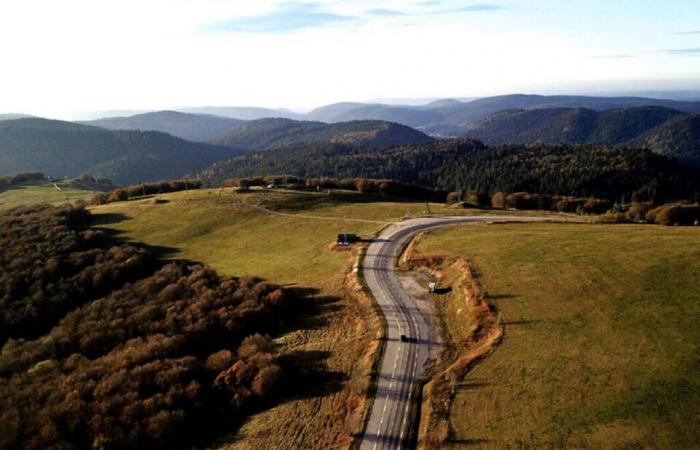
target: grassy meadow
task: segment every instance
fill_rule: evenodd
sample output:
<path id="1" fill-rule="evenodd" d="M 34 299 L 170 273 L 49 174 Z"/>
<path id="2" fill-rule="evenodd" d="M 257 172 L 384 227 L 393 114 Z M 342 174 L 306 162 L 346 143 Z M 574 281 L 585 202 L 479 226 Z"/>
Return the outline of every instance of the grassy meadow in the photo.
<path id="1" fill-rule="evenodd" d="M 56 184 L 60 189 L 56 188 L 53 183 L 31 184 L 27 184 L 16 186 L 0 192 L 0 210 L 8 209 L 23 205 L 30 205 L 43 203 L 58 204 L 80 200 L 89 200 L 95 195 L 95 191 L 87 189 L 82 189 L 70 183 L 57 182 Z"/>
<path id="2" fill-rule="evenodd" d="M 416 249 L 426 254 L 466 256 L 476 264 L 480 279 L 507 326 L 505 338 L 495 352 L 468 374 L 461 384 L 450 410 L 451 448 L 569 449 L 576 448 L 656 449 L 700 449 L 700 288 L 700 228 L 663 227 L 646 225 L 531 224 L 470 225 L 431 232 Z"/>

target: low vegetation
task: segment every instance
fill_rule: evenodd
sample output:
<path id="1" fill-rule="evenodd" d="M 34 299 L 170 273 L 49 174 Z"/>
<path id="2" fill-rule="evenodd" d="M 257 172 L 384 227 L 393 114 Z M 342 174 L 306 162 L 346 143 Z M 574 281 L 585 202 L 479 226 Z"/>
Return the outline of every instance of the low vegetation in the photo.
<path id="1" fill-rule="evenodd" d="M 514 224 L 466 226 L 432 232 L 416 247 L 422 255 L 467 257 L 475 264 L 487 298 L 505 325 L 505 338 L 492 354 L 461 379 L 455 381 L 455 393 L 449 410 L 448 448 L 698 448 L 700 437 L 696 424 L 700 409 L 700 374 L 697 369 L 700 335 L 696 322 L 700 309 L 696 280 L 700 267 L 700 229 L 672 228 L 644 225 Z M 448 323 L 457 323 L 460 316 L 448 317 Z"/>

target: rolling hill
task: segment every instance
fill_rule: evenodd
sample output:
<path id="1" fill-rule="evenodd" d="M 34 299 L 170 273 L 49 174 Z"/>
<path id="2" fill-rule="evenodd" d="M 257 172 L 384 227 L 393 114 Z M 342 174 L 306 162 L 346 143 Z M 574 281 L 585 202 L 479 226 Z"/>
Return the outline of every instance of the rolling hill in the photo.
<path id="1" fill-rule="evenodd" d="M 160 132 L 125 130 L 110 130 L 74 123 L 35 118 L 0 121 L 0 176 L 14 173 L 38 171 L 57 177 L 75 177 L 85 173 L 110 179 L 119 184 L 128 184 L 144 181 L 176 178 L 199 171 L 215 162 L 242 154 L 241 150 L 201 143 L 193 143 Z"/>
<path id="2" fill-rule="evenodd" d="M 242 124 L 241 120 L 211 115 L 197 114 L 190 114 L 173 111 L 159 111 L 125 117 L 115 117 L 81 122 L 81 123 L 108 129 L 129 129 L 145 131 L 160 131 L 184 139 L 192 141 L 205 142 L 225 133 L 230 132 Z"/>
<path id="3" fill-rule="evenodd" d="M 679 111 L 661 107 L 642 107 L 636 108 L 607 110 L 601 112 L 583 108 L 570 109 L 566 108 L 553 108 L 529 110 L 507 110 L 499 112 L 476 124 L 464 134 L 468 137 L 478 139 L 490 145 L 542 143 L 559 143 L 580 144 L 585 143 L 611 145 L 622 144 L 663 123 L 670 119 L 685 114 Z"/>
<path id="4" fill-rule="evenodd" d="M 277 148 L 317 143 L 330 143 L 347 144 L 378 148 L 429 142 L 434 140 L 426 135 L 409 127 L 393 123 L 378 121 L 353 121 L 329 124 L 320 122 L 300 121 L 280 118 L 276 119 L 261 119 L 245 123 L 232 132 L 214 139 L 211 143 L 233 147 L 254 150 L 266 150 Z"/>

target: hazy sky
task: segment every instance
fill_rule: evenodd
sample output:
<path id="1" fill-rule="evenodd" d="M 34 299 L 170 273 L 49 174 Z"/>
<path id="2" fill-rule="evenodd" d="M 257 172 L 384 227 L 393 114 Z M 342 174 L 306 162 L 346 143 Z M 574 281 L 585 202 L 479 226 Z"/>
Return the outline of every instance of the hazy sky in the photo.
<path id="1" fill-rule="evenodd" d="M 1 0 L 0 11 L 0 110 L 60 117 L 73 110 L 154 109 L 201 105 L 248 105 L 306 108 L 341 100 L 363 100 L 381 98 L 425 98 L 478 96 L 515 92 L 547 93 L 651 89 L 700 89 L 700 6 L 697 0 L 503 0 L 351 1 L 323 0 L 304 2 L 254 0 Z"/>

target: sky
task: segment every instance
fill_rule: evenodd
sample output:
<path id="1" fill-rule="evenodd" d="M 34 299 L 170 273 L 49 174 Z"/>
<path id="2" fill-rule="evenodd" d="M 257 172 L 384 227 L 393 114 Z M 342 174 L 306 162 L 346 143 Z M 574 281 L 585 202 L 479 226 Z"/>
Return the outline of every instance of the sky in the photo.
<path id="1" fill-rule="evenodd" d="M 267 106 L 302 110 L 339 101 L 366 101 L 372 99 L 424 99 L 484 96 L 511 93 L 598 93 L 649 90 L 700 90 L 700 7 L 697 0 L 414 0 L 318 0 L 302 2 L 265 0 L 1 0 L 0 5 L 0 112 L 18 112 L 54 117 L 69 117 L 79 111 L 146 110 L 200 106 Z"/>

